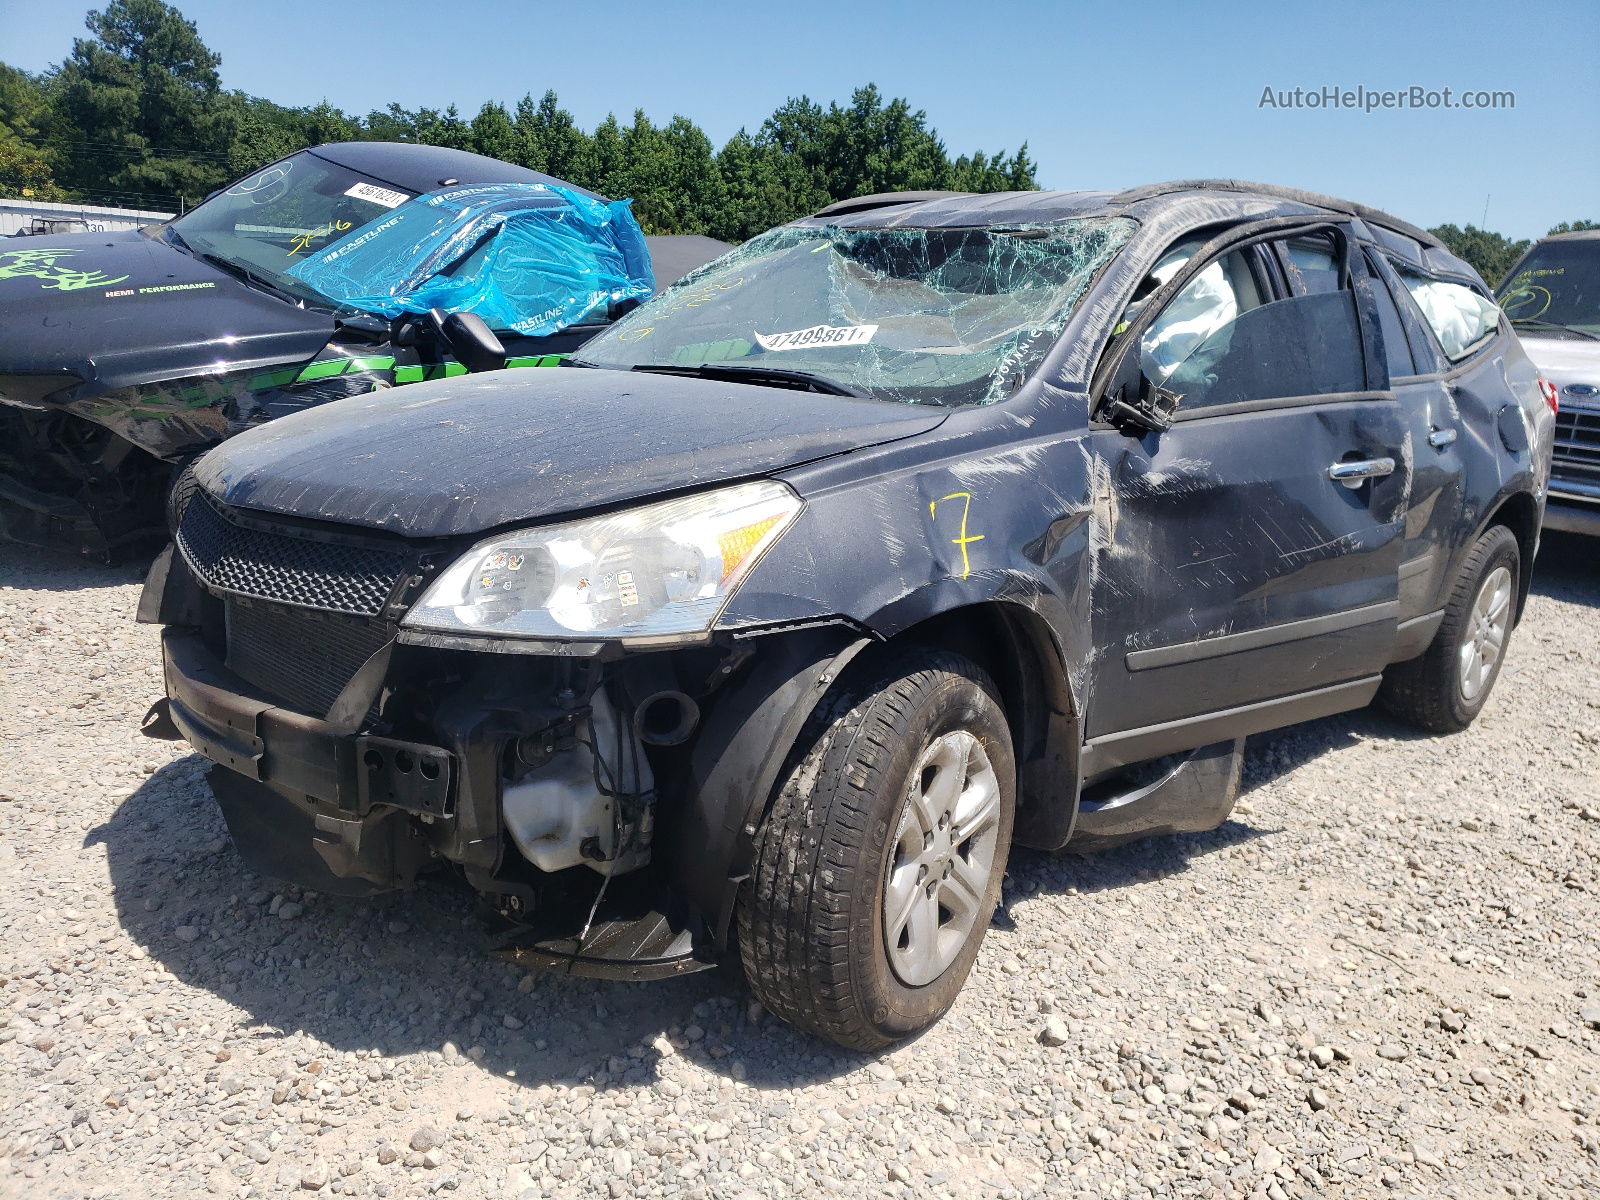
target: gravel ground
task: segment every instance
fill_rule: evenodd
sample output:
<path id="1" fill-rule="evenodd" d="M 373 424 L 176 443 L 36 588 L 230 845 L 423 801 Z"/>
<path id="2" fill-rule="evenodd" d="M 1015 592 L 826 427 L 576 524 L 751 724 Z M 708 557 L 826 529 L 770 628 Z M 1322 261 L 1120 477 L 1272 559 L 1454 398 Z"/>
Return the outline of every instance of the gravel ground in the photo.
<path id="1" fill-rule="evenodd" d="M 199 758 L 137 735 L 137 719 L 161 690 L 154 631 L 133 624 L 137 575 L 0 548 L 0 1021 L 0 1195 L 30 1197 L 304 1194 L 502 1198 L 583 1195 L 787 1196 L 808 1188 L 868 1196 L 1597 1196 L 1600 1176 L 1600 564 L 1592 543 L 1551 539 L 1496 696 L 1474 730 L 1450 739 L 1419 738 L 1374 713 L 1349 714 L 1255 740 L 1235 818 L 1213 834 L 1148 841 L 1095 857 L 1016 855 L 1001 913 L 955 1012 L 923 1039 L 879 1058 L 840 1054 L 766 1017 L 725 973 L 650 985 L 605 984 L 528 974 L 488 958 L 466 894 L 444 881 L 371 903 L 302 894 L 245 873 L 206 792 Z"/>

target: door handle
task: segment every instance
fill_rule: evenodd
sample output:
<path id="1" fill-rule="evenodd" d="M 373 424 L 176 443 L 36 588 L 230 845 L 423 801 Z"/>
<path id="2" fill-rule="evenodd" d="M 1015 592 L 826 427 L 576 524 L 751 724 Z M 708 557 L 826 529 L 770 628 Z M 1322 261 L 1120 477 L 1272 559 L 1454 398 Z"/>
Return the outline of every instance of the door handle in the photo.
<path id="1" fill-rule="evenodd" d="M 1435 449 L 1443 449 L 1451 445 L 1457 440 L 1458 435 L 1457 430 L 1434 428 L 1427 437 L 1428 444 Z"/>
<path id="2" fill-rule="evenodd" d="M 1368 479 L 1383 477 L 1394 472 L 1396 464 L 1392 457 L 1383 457 L 1368 460 L 1344 461 L 1332 464 L 1328 469 L 1329 478 L 1342 484 L 1351 490 L 1358 488 Z"/>

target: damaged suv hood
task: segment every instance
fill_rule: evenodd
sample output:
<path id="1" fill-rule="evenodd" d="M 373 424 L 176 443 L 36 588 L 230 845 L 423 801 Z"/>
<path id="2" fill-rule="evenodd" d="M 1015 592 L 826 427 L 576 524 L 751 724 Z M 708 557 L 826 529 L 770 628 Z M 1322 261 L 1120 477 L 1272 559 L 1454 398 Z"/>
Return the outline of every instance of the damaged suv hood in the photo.
<path id="1" fill-rule="evenodd" d="M 57 373 L 84 381 L 90 395 L 138 384 L 184 378 L 222 369 L 249 369 L 310 358 L 335 332 L 331 314 L 308 310 L 250 286 L 230 274 L 137 231 L 20 239 L 0 244 L 0 373 Z"/>
<path id="2" fill-rule="evenodd" d="M 285 417 L 229 440 L 201 459 L 195 471 L 202 487 L 231 505 L 267 512 L 377 528 L 417 537 L 456 536 L 758 474 L 929 431 L 945 420 L 945 411 L 886 402 L 692 378 L 599 369 L 564 369 L 534 381 L 517 374 L 492 373 L 411 386 L 402 394 L 355 397 Z"/>

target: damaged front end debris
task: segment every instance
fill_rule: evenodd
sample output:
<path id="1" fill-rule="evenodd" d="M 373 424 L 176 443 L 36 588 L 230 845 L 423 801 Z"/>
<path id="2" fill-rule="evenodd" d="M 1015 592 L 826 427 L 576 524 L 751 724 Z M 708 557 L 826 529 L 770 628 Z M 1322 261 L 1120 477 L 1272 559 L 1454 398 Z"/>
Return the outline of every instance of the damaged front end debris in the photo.
<path id="1" fill-rule="evenodd" d="M 464 587 L 462 611 L 492 610 L 497 588 L 481 564 L 494 562 L 503 580 L 539 570 L 537 543 L 466 555 L 477 570 L 453 582 L 447 555 L 432 547 L 242 518 L 191 486 L 178 492 L 176 544 L 156 560 L 141 604 L 140 619 L 162 623 L 167 695 L 145 720 L 149 736 L 183 739 L 214 762 L 211 785 L 241 854 L 253 870 L 333 894 L 364 895 L 407 887 L 429 866 L 454 866 L 499 915 L 501 950 L 520 961 L 606 977 L 649 979 L 713 964 L 718 941 L 676 877 L 683 863 L 664 869 L 656 852 L 662 810 L 675 831 L 697 771 L 690 749 L 753 651 L 732 639 L 646 653 L 524 645 L 458 649 L 449 634 L 396 619 L 409 612 L 443 625 L 419 599 Z M 624 582 L 612 602 L 619 613 L 630 592 Z M 759 550 L 759 533 L 742 552 Z"/>

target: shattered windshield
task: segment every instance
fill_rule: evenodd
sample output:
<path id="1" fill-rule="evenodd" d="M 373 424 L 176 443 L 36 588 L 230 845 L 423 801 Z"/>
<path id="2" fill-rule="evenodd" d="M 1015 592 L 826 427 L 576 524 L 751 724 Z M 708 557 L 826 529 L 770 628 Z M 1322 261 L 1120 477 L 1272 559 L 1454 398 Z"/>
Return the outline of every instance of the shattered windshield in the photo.
<path id="1" fill-rule="evenodd" d="M 333 307 L 335 302 L 287 272 L 300 261 L 357 231 L 411 199 L 413 194 L 303 151 L 242 179 L 167 226 L 182 247 L 199 256 L 235 266 L 278 289 L 312 303 Z"/>
<path id="2" fill-rule="evenodd" d="M 1525 332 L 1566 331 L 1583 336 L 1600 336 L 1600 238 L 1576 238 L 1550 241 L 1536 246 L 1514 275 L 1502 284 L 1496 299 L 1512 324 Z"/>
<path id="3" fill-rule="evenodd" d="M 585 346 L 580 364 L 623 369 L 662 369 L 749 372 L 752 383 L 812 378 L 837 390 L 907 403 L 960 406 L 992 403 L 1010 394 L 1036 366 L 1058 334 L 1096 271 L 1129 238 L 1135 223 L 1125 218 L 1089 218 L 1007 228 L 851 230 L 832 226 L 784 227 L 760 236 L 683 280 Z"/>

